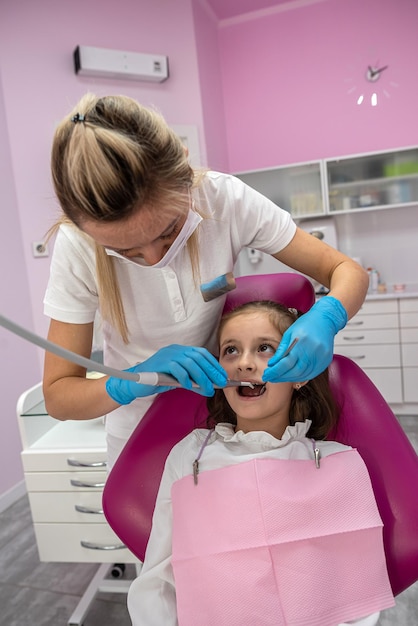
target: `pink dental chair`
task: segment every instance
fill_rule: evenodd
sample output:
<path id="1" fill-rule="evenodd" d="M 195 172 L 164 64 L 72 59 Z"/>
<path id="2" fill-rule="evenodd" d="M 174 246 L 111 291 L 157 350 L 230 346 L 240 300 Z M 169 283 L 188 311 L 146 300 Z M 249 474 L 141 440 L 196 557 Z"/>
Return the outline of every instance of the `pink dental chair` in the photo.
<path id="1" fill-rule="evenodd" d="M 330 378 L 332 389 L 342 408 L 338 426 L 329 438 L 357 448 L 368 467 L 380 513 L 384 523 L 383 535 L 389 575 L 394 595 L 398 594 L 418 580 L 418 457 L 393 413 L 378 390 L 366 375 L 355 363 L 343 356 L 335 355 L 330 368 Z M 173 445 L 196 427 L 205 427 L 206 412 L 206 399 L 190 391 L 177 389 L 158 396 L 130 438 L 108 477 L 103 494 L 103 509 L 108 522 L 123 543 L 142 561 L 150 532 L 154 505 L 166 457 Z M 250 300 L 271 299 L 305 312 L 314 304 L 315 296 L 311 283 L 305 277 L 295 274 L 279 274 L 237 277 L 237 288 L 228 294 L 224 311 Z"/>

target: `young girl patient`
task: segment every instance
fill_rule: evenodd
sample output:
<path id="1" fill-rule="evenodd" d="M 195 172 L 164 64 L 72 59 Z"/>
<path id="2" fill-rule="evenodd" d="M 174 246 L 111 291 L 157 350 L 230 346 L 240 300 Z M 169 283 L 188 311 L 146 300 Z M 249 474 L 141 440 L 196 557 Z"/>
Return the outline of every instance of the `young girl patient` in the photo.
<path id="1" fill-rule="evenodd" d="M 208 429 L 195 430 L 176 445 L 168 456 L 155 508 L 152 530 L 142 571 L 129 590 L 128 609 L 134 626 L 332 626 L 348 623 L 364 626 L 376 625 L 380 610 L 394 605 L 386 568 L 382 537 L 382 525 L 366 467 L 355 449 L 324 439 L 338 418 L 338 411 L 329 388 L 327 371 L 310 381 L 261 384 L 262 375 L 268 361 L 275 353 L 285 330 L 295 321 L 297 313 L 273 302 L 259 301 L 242 305 L 224 317 L 219 328 L 219 360 L 230 378 L 252 382 L 253 387 L 219 389 L 209 401 Z"/>

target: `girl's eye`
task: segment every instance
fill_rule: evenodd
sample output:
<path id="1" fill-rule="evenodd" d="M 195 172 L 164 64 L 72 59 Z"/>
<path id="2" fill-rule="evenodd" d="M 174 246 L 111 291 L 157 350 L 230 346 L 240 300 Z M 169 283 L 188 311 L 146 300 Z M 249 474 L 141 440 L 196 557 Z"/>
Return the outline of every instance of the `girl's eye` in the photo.
<path id="1" fill-rule="evenodd" d="M 237 350 L 236 347 L 232 346 L 228 346 L 224 348 L 223 354 L 224 356 L 231 355 L 235 354 Z"/>
<path id="2" fill-rule="evenodd" d="M 275 349 L 272 345 L 268 344 L 261 344 L 259 347 L 259 352 L 271 354 L 269 353 L 275 353 L 276 350 Z"/>

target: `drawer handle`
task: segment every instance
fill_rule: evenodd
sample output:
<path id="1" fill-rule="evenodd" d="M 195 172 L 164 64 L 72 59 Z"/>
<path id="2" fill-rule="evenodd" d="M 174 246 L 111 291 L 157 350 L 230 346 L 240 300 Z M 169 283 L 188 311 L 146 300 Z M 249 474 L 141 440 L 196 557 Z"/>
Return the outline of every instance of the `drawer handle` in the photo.
<path id="1" fill-rule="evenodd" d="M 89 467 L 93 468 L 106 467 L 107 464 L 106 461 L 88 462 L 84 462 L 78 461 L 74 459 L 67 459 L 67 464 L 71 466 L 78 467 Z"/>
<path id="2" fill-rule="evenodd" d="M 349 355 L 351 356 L 349 358 L 353 360 L 361 360 L 367 357 L 364 356 L 366 355 L 353 356 Z"/>
<path id="3" fill-rule="evenodd" d="M 111 551 L 115 550 L 126 549 L 126 545 L 122 544 L 106 545 L 93 543 L 91 542 L 81 540 L 80 543 L 82 547 L 89 549 L 96 550 Z"/>
<path id="4" fill-rule="evenodd" d="M 91 508 L 78 505 L 75 505 L 75 510 L 78 512 L 88 514 L 103 514 L 103 509 Z"/>
<path id="5" fill-rule="evenodd" d="M 73 486 L 77 487 L 96 488 L 104 488 L 105 484 L 104 482 L 96 483 L 80 481 L 79 480 L 71 479 L 70 484 Z"/>
<path id="6" fill-rule="evenodd" d="M 360 326 L 364 324 L 364 322 L 363 320 L 359 320 L 357 321 L 349 321 L 346 326 Z"/>
<path id="7" fill-rule="evenodd" d="M 360 336 L 354 337 L 344 336 L 343 339 L 347 341 L 360 341 L 365 339 L 365 336 Z"/>

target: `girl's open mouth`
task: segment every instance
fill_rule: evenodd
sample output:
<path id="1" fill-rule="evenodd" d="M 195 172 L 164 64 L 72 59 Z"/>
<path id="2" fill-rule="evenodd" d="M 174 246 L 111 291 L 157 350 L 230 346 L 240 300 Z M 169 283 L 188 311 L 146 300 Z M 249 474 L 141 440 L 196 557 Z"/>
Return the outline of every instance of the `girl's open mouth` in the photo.
<path id="1" fill-rule="evenodd" d="M 238 395 L 245 397 L 257 397 L 263 395 L 266 389 L 266 383 L 256 383 L 252 381 L 253 388 L 249 387 L 238 387 Z"/>

